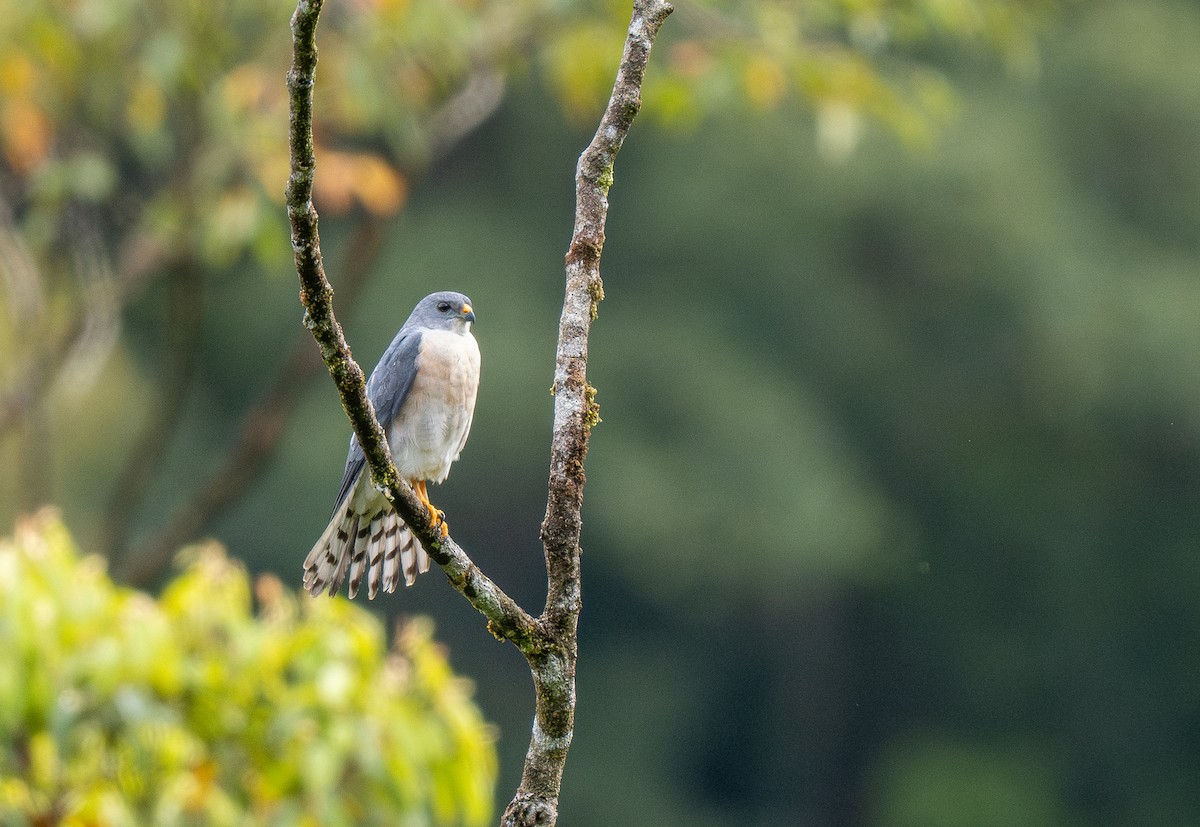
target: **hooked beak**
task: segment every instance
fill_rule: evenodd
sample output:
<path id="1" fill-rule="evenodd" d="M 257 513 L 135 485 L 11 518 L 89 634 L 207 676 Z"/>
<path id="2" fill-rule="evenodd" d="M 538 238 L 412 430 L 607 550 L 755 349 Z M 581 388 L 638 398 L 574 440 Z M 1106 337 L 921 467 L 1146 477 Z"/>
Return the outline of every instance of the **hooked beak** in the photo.
<path id="1" fill-rule="evenodd" d="M 472 323 L 476 322 L 476 317 L 472 307 L 468 304 L 464 304 L 461 311 L 465 320 Z"/>

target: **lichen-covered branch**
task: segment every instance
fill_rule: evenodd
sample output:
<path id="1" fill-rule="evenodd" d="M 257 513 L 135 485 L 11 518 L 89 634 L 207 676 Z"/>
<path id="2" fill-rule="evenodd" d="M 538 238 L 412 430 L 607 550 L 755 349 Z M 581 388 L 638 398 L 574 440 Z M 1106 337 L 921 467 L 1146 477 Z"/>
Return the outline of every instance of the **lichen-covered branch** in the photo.
<path id="1" fill-rule="evenodd" d="M 221 513 L 240 500 L 261 475 L 278 449 L 287 426 L 310 383 L 319 374 L 321 362 L 313 358 L 311 337 L 301 329 L 290 346 L 282 368 L 272 384 L 264 390 L 245 414 L 220 464 L 186 501 L 180 505 L 142 543 L 123 555 L 117 568 L 121 581 L 141 588 L 151 584 L 167 570 L 176 550 L 198 537 Z M 360 219 L 347 247 L 352 252 L 344 258 L 338 296 L 353 305 L 382 246 L 384 220 L 367 214 Z"/>
<path id="2" fill-rule="evenodd" d="M 636 0 L 614 90 L 596 135 L 579 160 L 576 179 L 577 194 L 575 227 L 566 260 L 566 290 L 556 359 L 554 424 L 546 516 L 542 528 L 549 581 L 545 612 L 535 620 L 480 571 L 452 539 L 438 537 L 414 494 L 399 481 L 384 433 L 367 398 L 363 373 L 352 357 L 332 306 L 333 292 L 323 270 L 315 209 L 311 200 L 315 164 L 312 135 L 313 91 L 317 58 L 315 31 L 323 0 L 300 0 L 292 19 L 293 65 L 289 72 L 291 169 L 286 198 L 306 325 L 317 341 L 364 453 L 374 481 L 456 587 L 487 619 L 490 632 L 513 642 L 527 658 L 536 690 L 535 719 L 521 783 L 502 819 L 504 827 L 554 826 L 563 769 L 573 734 L 577 648 L 576 632 L 580 607 L 580 538 L 585 456 L 591 427 L 597 421 L 594 389 L 586 383 L 587 339 L 603 293 L 599 267 L 614 160 L 640 106 L 640 90 L 650 50 L 661 24 L 673 9 L 665 0 Z"/>
<path id="3" fill-rule="evenodd" d="M 545 617 L 557 629 L 566 630 L 578 613 L 578 556 L 584 476 L 583 467 L 591 425 L 596 417 L 595 391 L 586 381 L 589 331 L 604 293 L 599 266 L 615 158 L 641 105 L 640 91 L 650 49 L 659 27 L 673 8 L 663 0 L 636 0 L 617 80 L 603 118 L 591 142 L 579 159 L 576 175 L 576 205 L 574 229 L 566 259 L 566 292 L 560 324 L 554 384 L 555 408 L 548 504 L 541 534 L 546 553 L 550 584 Z"/>
<path id="4" fill-rule="evenodd" d="M 528 656 L 541 650 L 533 618 L 487 578 L 451 538 L 442 538 L 432 525 L 427 512 L 410 489 L 402 484 L 391 458 L 386 436 L 366 395 L 364 373 L 354 359 L 333 310 L 333 290 L 325 274 L 319 240 L 317 213 L 312 201 L 315 160 L 313 142 L 313 93 L 317 60 L 315 34 L 323 0 L 300 0 L 291 22 L 293 37 L 293 62 L 287 76 L 290 104 L 289 138 L 291 166 L 285 198 L 291 227 L 295 263 L 300 283 L 300 299 L 305 311 L 304 324 L 314 336 L 367 460 L 373 480 L 456 587 L 485 618 L 492 633 L 512 641 Z"/>
<path id="5" fill-rule="evenodd" d="M 548 572 L 548 594 L 541 623 L 552 644 L 540 660 L 532 663 L 536 696 L 535 721 L 520 788 L 505 812 L 502 823 L 506 827 L 555 824 L 564 761 L 573 736 L 578 619 L 581 607 L 580 570 L 584 467 L 591 427 L 597 420 L 595 391 L 586 380 L 589 331 L 603 293 L 599 266 L 615 158 L 641 105 L 641 88 L 651 48 L 660 27 L 673 8 L 664 0 L 634 0 L 632 17 L 612 95 L 594 137 L 579 159 L 576 176 L 576 208 L 574 229 L 566 259 L 566 288 L 557 349 L 554 385 L 555 409 L 546 515 L 541 532 Z"/>

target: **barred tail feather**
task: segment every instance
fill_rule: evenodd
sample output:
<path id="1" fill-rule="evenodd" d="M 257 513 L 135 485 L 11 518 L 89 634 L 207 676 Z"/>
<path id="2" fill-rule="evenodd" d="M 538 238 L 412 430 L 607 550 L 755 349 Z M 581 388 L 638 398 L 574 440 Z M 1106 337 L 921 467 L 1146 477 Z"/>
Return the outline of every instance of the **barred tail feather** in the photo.
<path id="1" fill-rule="evenodd" d="M 395 592 L 402 572 L 406 585 L 412 586 L 418 573 L 428 572 L 430 561 L 427 553 L 394 511 L 388 509 L 377 512 L 369 518 L 354 512 L 349 506 L 333 518 L 305 560 L 303 587 L 315 596 L 326 590 L 332 597 L 349 575 L 348 597 L 355 597 L 365 576 L 369 600 L 382 591 Z"/>
<path id="2" fill-rule="evenodd" d="M 351 599 L 356 596 L 364 574 L 377 564 L 381 556 L 381 542 L 383 533 L 380 527 L 381 522 L 372 522 L 369 541 L 362 550 L 361 554 L 356 555 L 354 562 L 351 567 L 348 594 Z"/>
<path id="3" fill-rule="evenodd" d="M 430 567 L 430 559 L 422 544 L 406 529 L 406 533 L 411 542 L 414 552 L 411 567 L 406 564 L 406 585 L 411 586 L 415 580 L 417 574 L 427 572 Z"/>
<path id="4" fill-rule="evenodd" d="M 315 597 L 327 588 L 332 596 L 339 589 L 349 563 L 353 540 L 358 530 L 359 515 L 347 509 L 333 517 L 305 559 L 303 586 Z"/>
<path id="5" fill-rule="evenodd" d="M 372 598 L 380 588 L 389 593 L 393 593 L 397 585 L 398 561 L 397 548 L 393 539 L 389 538 L 388 542 L 384 548 L 382 562 L 379 568 L 372 572 L 371 593 Z"/>

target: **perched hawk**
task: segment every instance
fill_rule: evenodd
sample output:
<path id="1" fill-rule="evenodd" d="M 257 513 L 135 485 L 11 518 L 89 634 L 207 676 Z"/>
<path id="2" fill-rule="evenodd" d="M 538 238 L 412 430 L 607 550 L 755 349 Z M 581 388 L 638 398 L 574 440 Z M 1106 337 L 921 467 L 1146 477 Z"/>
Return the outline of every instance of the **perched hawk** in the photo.
<path id="1" fill-rule="evenodd" d="M 428 510 L 444 537 L 448 532 L 443 515 L 429 502 L 426 481 L 441 483 L 464 447 L 471 424 L 479 379 L 480 353 L 470 328 L 476 317 L 467 296 L 454 292 L 438 292 L 421 299 L 367 380 L 367 394 L 386 432 L 396 468 Z M 365 574 L 369 599 L 380 591 L 394 592 L 402 572 L 407 585 L 429 568 L 428 554 L 372 482 L 358 438 L 352 436 L 341 487 L 328 525 L 305 560 L 303 585 L 311 594 L 336 593 L 349 574 L 349 597 L 354 598 Z"/>

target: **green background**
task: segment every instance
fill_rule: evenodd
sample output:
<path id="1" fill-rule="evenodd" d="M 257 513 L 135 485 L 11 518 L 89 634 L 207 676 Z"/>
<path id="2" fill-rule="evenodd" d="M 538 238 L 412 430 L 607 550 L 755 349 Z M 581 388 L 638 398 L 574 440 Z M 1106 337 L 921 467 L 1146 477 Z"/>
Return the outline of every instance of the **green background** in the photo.
<path id="1" fill-rule="evenodd" d="M 559 808 L 567 825 L 1107 825 L 1200 823 L 1200 181 L 1200 5 L 1179 1 L 1075 3 L 1042 39 L 1038 72 L 1014 77 L 986 57 L 947 55 L 961 101 L 931 147 L 911 149 L 877 125 L 842 163 L 819 157 L 810 113 L 712 116 L 681 127 L 639 120 L 618 160 L 602 268 L 607 292 L 592 336 L 589 375 L 602 409 L 588 459 L 577 723 Z M 369 368 L 417 299 L 431 290 L 460 289 L 473 299 L 484 370 L 472 438 L 446 484 L 431 491 L 465 550 L 523 606 L 540 607 L 545 591 L 538 528 L 544 508 L 554 344 L 571 216 L 574 164 L 590 133 L 565 123 L 536 77 L 522 79 L 495 116 L 414 184 L 408 206 L 392 223 L 363 301 L 343 316 L 357 358 Z M 199 372 L 182 435 L 166 449 L 165 479 L 201 478 L 293 339 L 300 316 L 287 261 L 261 278 L 227 278 L 210 289 Z M 269 474 L 212 529 L 234 556 L 299 586 L 301 560 L 323 527 L 341 472 L 348 430 L 331 385 L 319 380 L 308 392 Z M 480 619 L 436 572 L 372 607 L 382 615 L 432 614 L 456 670 L 474 679 L 483 713 L 500 727 L 501 798 L 516 788 L 532 715 L 531 679 L 516 650 L 493 641 Z M 103 470 L 70 485 L 64 512 L 85 538 L 103 499 Z M 139 371 L 156 366 L 152 302 L 126 319 Z M 347 226 L 332 216 L 321 225 L 328 263 L 342 256 Z M 164 482 L 144 510 L 147 522 L 180 494 Z"/>

